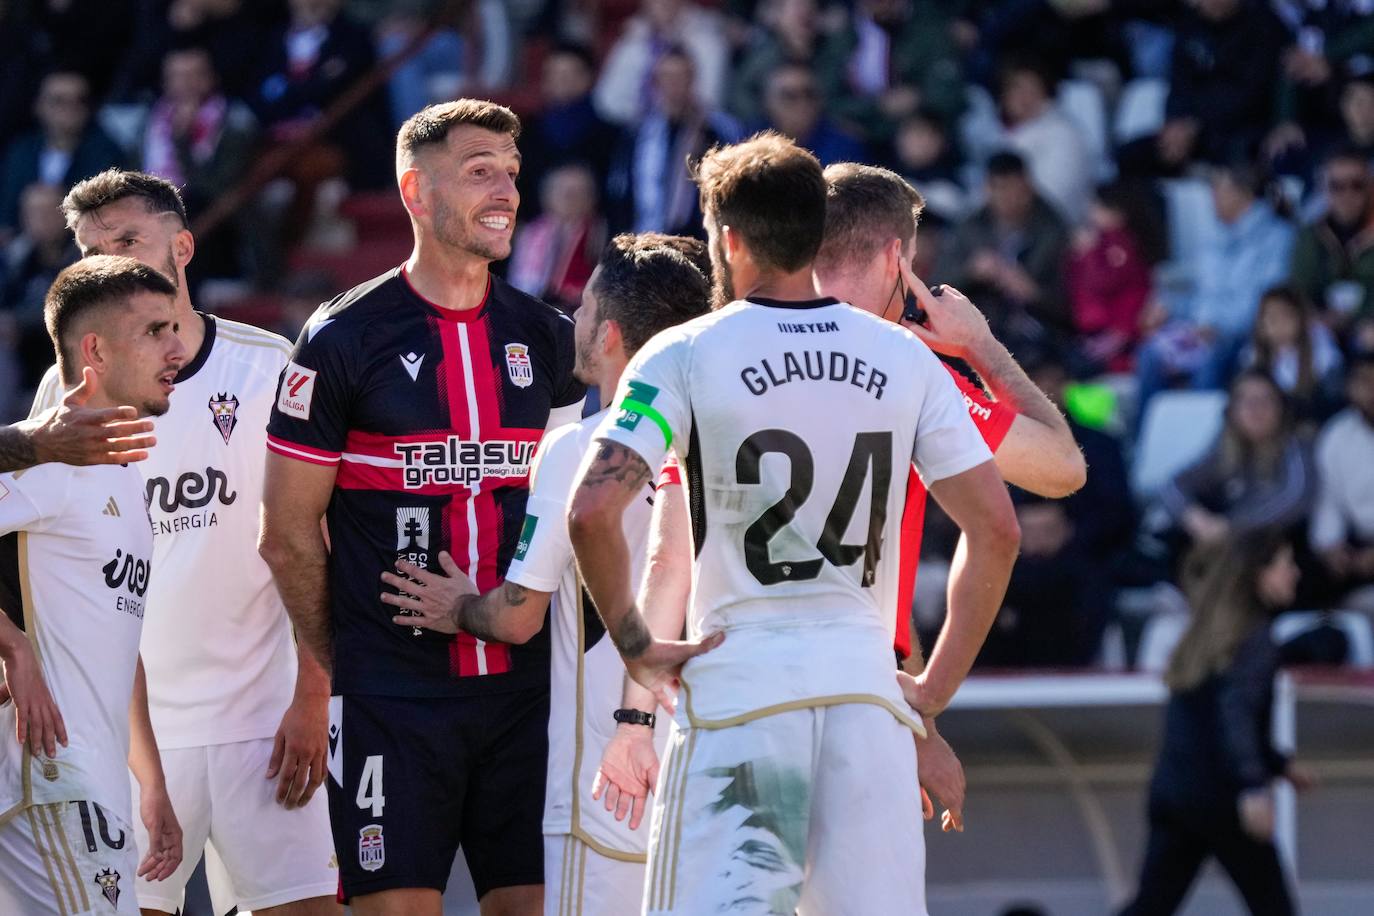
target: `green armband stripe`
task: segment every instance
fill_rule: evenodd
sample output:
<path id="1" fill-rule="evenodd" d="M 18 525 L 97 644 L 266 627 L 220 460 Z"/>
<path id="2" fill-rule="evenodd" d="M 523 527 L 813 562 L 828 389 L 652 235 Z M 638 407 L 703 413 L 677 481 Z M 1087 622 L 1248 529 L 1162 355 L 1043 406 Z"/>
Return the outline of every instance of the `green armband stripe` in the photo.
<path id="1" fill-rule="evenodd" d="M 660 412 L 647 403 L 627 397 L 622 402 L 621 406 L 622 410 L 636 413 L 651 420 L 659 427 L 665 438 L 665 448 L 670 447 L 672 440 L 672 433 L 669 424 Z"/>

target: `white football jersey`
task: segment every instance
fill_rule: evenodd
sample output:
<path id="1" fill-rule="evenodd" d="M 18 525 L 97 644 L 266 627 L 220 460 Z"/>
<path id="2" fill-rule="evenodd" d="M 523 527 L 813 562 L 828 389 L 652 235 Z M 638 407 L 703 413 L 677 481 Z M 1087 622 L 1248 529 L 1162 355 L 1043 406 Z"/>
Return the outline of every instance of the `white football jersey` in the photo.
<path id="1" fill-rule="evenodd" d="M 129 710 L 153 558 L 153 540 L 148 523 L 142 478 L 132 466 L 109 465 L 78 468 L 48 463 L 0 477 L 0 599 L 12 622 L 24 630 L 35 649 L 47 686 L 64 720 L 69 746 L 58 745 L 56 758 L 31 754 L 15 740 L 16 716 L 13 701 L 0 706 L 0 810 L 3 822 L 27 805 L 90 800 L 130 821 Z"/>
<path id="2" fill-rule="evenodd" d="M 148 595 L 149 610 L 142 648 L 149 689 L 150 713 L 160 748 L 194 747 L 273 737 L 294 692 L 297 659 L 289 622 L 270 571 L 257 550 L 266 450 L 266 423 L 291 346 L 284 338 L 256 327 L 207 315 L 205 340 L 195 357 L 178 374 L 168 413 L 155 419 L 156 445 L 138 468 L 145 478 L 155 541 L 154 562 L 160 573 Z M 34 413 L 60 402 L 62 392 L 51 369 L 35 398 Z"/>
<path id="3" fill-rule="evenodd" d="M 602 416 L 597 415 L 549 433 L 540 445 L 522 532 L 505 580 L 552 595 L 550 609 L 551 663 L 549 745 L 544 830 L 546 834 L 573 834 L 593 848 L 612 857 L 644 856 L 648 829 L 632 831 L 589 795 L 603 753 L 617 726 L 611 713 L 621 705 L 624 666 L 594 607 L 584 600 L 568 532 L 567 513 L 577 473 Z M 629 544 L 634 580 L 637 584 L 645 561 L 654 490 L 648 483 L 623 515 L 622 529 Z M 655 741 L 661 756 L 667 733 L 666 723 L 656 729 Z"/>
<path id="4" fill-rule="evenodd" d="M 693 726 L 722 727 L 791 708 L 849 702 L 877 702 L 919 732 L 895 680 L 890 611 L 897 592 L 898 542 L 910 463 L 927 485 L 992 459 L 952 379 L 931 351 L 907 330 L 830 298 L 809 302 L 741 301 L 657 335 L 635 356 L 623 376 L 611 412 L 595 434 L 631 447 L 656 469 L 670 448 L 680 456 L 697 554 L 688 635 L 727 630 L 722 646 L 687 663 L 680 709 Z"/>

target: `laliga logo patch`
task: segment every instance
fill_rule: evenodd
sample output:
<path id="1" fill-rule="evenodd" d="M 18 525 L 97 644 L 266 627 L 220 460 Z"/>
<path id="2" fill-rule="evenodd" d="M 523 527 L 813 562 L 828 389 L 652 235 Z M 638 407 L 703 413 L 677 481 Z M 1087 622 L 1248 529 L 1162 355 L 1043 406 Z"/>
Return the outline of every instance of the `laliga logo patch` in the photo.
<path id="1" fill-rule="evenodd" d="M 299 365 L 291 361 L 287 366 L 283 374 L 277 405 L 277 409 L 283 414 L 303 420 L 309 420 L 310 411 L 317 371 Z"/>
<path id="2" fill-rule="evenodd" d="M 505 344 L 506 362 L 509 376 L 512 383 L 521 388 L 528 388 L 533 382 L 533 370 L 528 345 L 519 343 Z"/>
<path id="3" fill-rule="evenodd" d="M 212 415 L 213 423 L 222 436 L 225 444 L 229 445 L 230 437 L 237 423 L 236 412 L 240 402 L 236 396 L 225 393 L 221 393 L 209 398 L 208 407 Z"/>
<path id="4" fill-rule="evenodd" d="M 112 907 L 118 908 L 118 901 L 120 894 L 119 883 L 121 876 L 118 872 L 106 867 L 95 876 L 94 881 L 100 889 L 102 894 L 110 903 Z"/>
<path id="5" fill-rule="evenodd" d="M 358 849 L 358 859 L 360 867 L 366 871 L 378 871 L 383 867 L 385 860 L 385 852 L 382 826 L 374 824 L 361 828 Z"/>

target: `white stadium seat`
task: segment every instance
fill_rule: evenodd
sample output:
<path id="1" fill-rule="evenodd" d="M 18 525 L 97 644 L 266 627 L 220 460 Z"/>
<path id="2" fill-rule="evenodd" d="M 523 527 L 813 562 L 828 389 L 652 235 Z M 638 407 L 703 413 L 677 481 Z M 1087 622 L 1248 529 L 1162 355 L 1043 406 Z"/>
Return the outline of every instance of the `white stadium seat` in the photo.
<path id="1" fill-rule="evenodd" d="M 1166 80 L 1157 78 L 1142 78 L 1132 80 L 1124 86 L 1119 97 L 1115 114 L 1113 129 L 1115 141 L 1120 144 L 1157 133 L 1164 123 L 1169 84 Z"/>
<path id="2" fill-rule="evenodd" d="M 1153 496 L 1176 474 L 1200 457 L 1217 436 L 1221 428 L 1227 393 L 1219 391 L 1169 390 L 1161 392 L 1151 399 L 1147 407 L 1131 470 L 1131 481 L 1134 492 L 1143 502 Z"/>

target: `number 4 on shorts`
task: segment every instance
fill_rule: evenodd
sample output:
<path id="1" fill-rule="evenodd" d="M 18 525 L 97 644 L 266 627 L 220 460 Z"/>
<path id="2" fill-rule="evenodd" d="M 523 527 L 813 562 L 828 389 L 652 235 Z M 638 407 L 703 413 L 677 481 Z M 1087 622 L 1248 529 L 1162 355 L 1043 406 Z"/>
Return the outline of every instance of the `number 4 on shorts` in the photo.
<path id="1" fill-rule="evenodd" d="M 371 817 L 382 817 L 385 801 L 383 785 L 383 757 L 379 755 L 367 756 L 363 769 L 356 798 L 356 804 L 361 809 L 370 809 Z"/>

